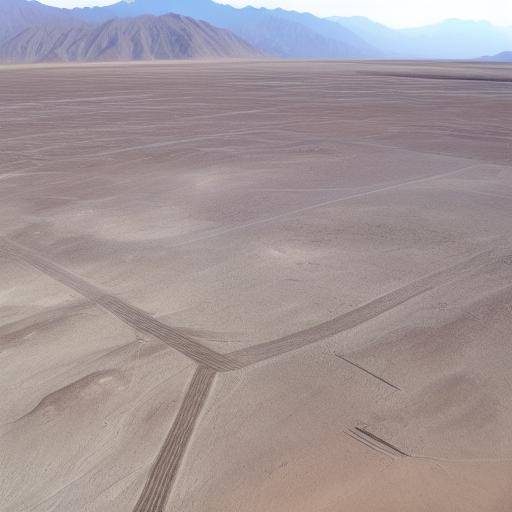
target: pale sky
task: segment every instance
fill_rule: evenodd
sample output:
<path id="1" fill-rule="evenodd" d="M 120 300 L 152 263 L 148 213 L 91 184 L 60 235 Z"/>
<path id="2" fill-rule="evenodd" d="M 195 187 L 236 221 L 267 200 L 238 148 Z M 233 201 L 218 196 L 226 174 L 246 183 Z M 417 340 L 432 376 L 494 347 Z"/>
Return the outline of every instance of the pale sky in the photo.
<path id="1" fill-rule="evenodd" d="M 393 27 L 400 27 L 415 26 L 437 22 L 447 18 L 455 18 L 480 20 L 485 19 L 495 24 L 512 26 L 512 0 L 223 0 L 218 3 L 228 3 L 235 6 L 241 6 L 248 5 L 270 7 L 280 7 L 291 10 L 306 11 L 322 16 L 340 16 L 363 15 Z M 101 5 L 113 4 L 113 0 L 39 0 L 44 3 L 61 7 Z"/>

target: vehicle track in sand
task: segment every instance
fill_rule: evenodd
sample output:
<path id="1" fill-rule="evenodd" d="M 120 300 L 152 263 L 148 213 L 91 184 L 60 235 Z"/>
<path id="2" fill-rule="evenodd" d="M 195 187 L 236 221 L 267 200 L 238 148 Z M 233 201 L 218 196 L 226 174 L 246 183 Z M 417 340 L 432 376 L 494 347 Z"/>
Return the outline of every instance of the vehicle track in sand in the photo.
<path id="1" fill-rule="evenodd" d="M 398 289 L 346 314 L 307 330 L 273 341 L 227 354 L 235 357 L 244 367 L 293 351 L 326 338 L 333 329 L 347 330 L 372 319 L 437 286 L 444 284 L 459 277 L 462 273 L 470 271 L 488 263 L 493 256 L 498 256 L 496 249 L 490 249 L 476 254 L 456 264 L 429 275 Z M 178 468 L 186 447 L 176 433 L 182 429 L 183 420 L 180 410 L 149 477 L 139 500 L 133 512 L 162 512 L 170 494 Z M 346 433 L 369 447 L 390 455 L 410 456 L 401 450 L 361 428 Z M 207 376 L 199 376 L 201 368 L 198 369 L 181 407 L 187 410 L 187 400 L 197 400 L 201 392 L 194 390 L 200 386 L 195 383 L 196 379 L 207 379 Z M 376 378 L 397 389 L 394 385 L 372 374 Z M 183 442 L 187 444 L 190 440 L 192 431 Z M 179 444 L 173 452 L 172 444 Z M 199 414 L 201 408 L 197 408 L 195 415 Z M 180 446 L 181 452 L 175 453 Z M 213 380 L 215 373 L 209 377 Z"/>
<path id="2" fill-rule="evenodd" d="M 364 428 L 360 427 L 355 427 L 354 429 L 350 429 L 344 432 L 346 435 L 372 449 L 390 456 L 410 457 L 410 455 L 397 447 L 381 438 Z"/>
<path id="3" fill-rule="evenodd" d="M 354 309 L 329 320 L 298 332 L 273 340 L 229 353 L 228 355 L 237 361 L 242 366 L 249 366 L 299 349 L 356 327 L 381 315 L 420 295 L 459 277 L 462 273 L 470 271 L 489 262 L 490 258 L 496 250 L 492 249 L 480 252 L 454 265 L 428 275 L 388 293 Z"/>
<path id="4" fill-rule="evenodd" d="M 241 369 L 297 350 L 358 326 L 379 316 L 432 289 L 446 284 L 496 259 L 503 257 L 503 248 L 498 244 L 494 248 L 476 253 L 455 264 L 407 284 L 335 318 L 281 338 L 226 354 L 220 354 L 185 336 L 180 332 L 160 322 L 145 312 L 100 289 L 43 257 L 13 241 L 0 236 L 0 253 L 33 267 L 79 293 L 93 303 L 99 305 L 136 330 L 149 334 L 166 343 L 182 354 L 196 362 L 198 366 L 186 392 L 181 406 L 159 453 L 156 458 L 141 494 L 132 512 L 163 512 L 196 423 L 217 373 Z M 390 447 L 383 441 L 374 439 L 370 433 L 357 430 L 348 434 L 372 448 L 390 452 Z M 393 447 L 395 454 L 408 455 Z"/>
<path id="5" fill-rule="evenodd" d="M 171 488 L 178 472 L 179 466 L 193 432 L 196 421 L 202 409 L 214 380 L 216 373 L 213 369 L 200 365 L 195 372 L 173 424 L 165 441 L 154 463 L 149 476 L 133 512 L 163 512 L 170 494 Z"/>
<path id="6" fill-rule="evenodd" d="M 139 331 L 153 336 L 162 341 L 199 364 L 221 372 L 242 368 L 239 364 L 227 356 L 218 353 L 185 336 L 177 330 L 159 321 L 147 313 L 127 303 L 116 297 L 105 292 L 65 269 L 30 250 L 5 238 L 0 237 L 0 252 L 18 261 L 22 261 L 68 287 L 74 290 L 92 302 L 102 307 L 126 324 Z"/>

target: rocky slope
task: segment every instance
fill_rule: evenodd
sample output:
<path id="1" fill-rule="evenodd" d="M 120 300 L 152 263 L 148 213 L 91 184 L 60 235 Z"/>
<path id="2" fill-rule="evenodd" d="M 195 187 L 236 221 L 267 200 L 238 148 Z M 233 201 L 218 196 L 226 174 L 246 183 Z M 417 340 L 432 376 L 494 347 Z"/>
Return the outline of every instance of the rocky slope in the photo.
<path id="1" fill-rule="evenodd" d="M 144 16 L 111 20 L 99 25 L 84 24 L 77 26 L 48 25 L 28 28 L 0 45 L 0 61 L 10 63 L 111 61 L 226 58 L 249 58 L 262 57 L 263 54 L 229 31 L 217 28 L 205 22 L 174 14 L 160 16 Z"/>

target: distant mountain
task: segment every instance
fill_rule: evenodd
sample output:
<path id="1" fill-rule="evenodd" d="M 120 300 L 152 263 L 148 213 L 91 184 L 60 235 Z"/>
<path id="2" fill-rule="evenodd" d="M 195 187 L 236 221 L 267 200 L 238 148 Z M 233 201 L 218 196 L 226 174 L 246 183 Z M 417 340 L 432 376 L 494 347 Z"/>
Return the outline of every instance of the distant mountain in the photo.
<path id="1" fill-rule="evenodd" d="M 508 63 L 512 63 L 512 51 L 506 51 L 496 54 L 496 55 L 481 57 L 479 60 L 485 61 L 496 62 Z"/>
<path id="2" fill-rule="evenodd" d="M 387 57 L 403 57 L 412 56 L 412 52 L 407 43 L 406 38 L 400 31 L 394 30 L 384 25 L 362 16 L 354 16 L 352 17 L 332 17 L 328 19 L 341 25 L 350 30 L 373 46 L 377 48 Z"/>
<path id="3" fill-rule="evenodd" d="M 29 27 L 50 23 L 55 24 L 64 24 L 68 25 L 75 24 L 80 24 L 73 14 L 68 11 L 44 5 L 36 1 L 18 0 L 0 0 L 0 42 L 19 33 Z"/>
<path id="4" fill-rule="evenodd" d="M 477 59 L 484 55 L 497 55 L 512 48 L 512 28 L 501 28 L 484 21 L 467 21 L 452 19 L 433 25 L 408 29 L 395 30 L 364 17 L 338 17 L 323 19 L 310 14 L 284 10 L 248 7 L 237 8 L 210 0 L 124 0 L 105 7 L 62 9 L 46 6 L 34 0 L 0 0 L 0 44 L 9 41 L 5 56 L 26 51 L 27 59 L 40 59 L 42 55 L 57 51 L 55 59 L 68 59 L 70 54 L 65 48 L 75 39 L 85 38 L 97 26 L 111 20 L 132 19 L 147 15 L 159 16 L 172 13 L 190 17 L 230 31 L 264 54 L 283 58 L 320 59 L 383 58 L 434 59 Z M 154 52 L 149 34 L 143 54 L 149 56 Z M 130 54 L 127 41 L 118 57 Z M 137 42 L 137 33 L 133 33 L 130 38 Z M 160 29 L 154 28 L 159 37 L 163 37 Z M 94 52 L 84 58 L 91 60 Z M 53 40 L 56 50 L 49 46 Z M 75 44 L 72 51 L 78 51 Z"/>
<path id="5" fill-rule="evenodd" d="M 482 21 L 447 20 L 438 24 L 408 29 L 394 30 L 362 17 L 342 18 L 329 18 L 349 29 L 372 45 L 380 49 L 389 56 L 393 56 L 405 58 L 442 59 L 473 59 L 485 54 L 494 54 L 512 47 L 512 28 L 497 27 L 488 22 Z"/>
<path id="6" fill-rule="evenodd" d="M 304 13 L 299 13 L 278 9 L 272 10 L 261 8 L 246 7 L 241 9 L 207 0 L 133 0 L 119 2 L 111 6 L 90 8 L 74 9 L 70 13 L 87 21 L 92 22 L 104 21 L 111 18 L 137 16 L 143 14 L 159 15 L 171 12 L 203 20 L 216 26 L 228 29 L 254 46 L 269 54 L 286 58 L 359 58 L 380 56 L 380 52 L 349 30 L 339 24 Z"/>
<path id="7" fill-rule="evenodd" d="M 110 20 L 100 25 L 87 25 L 64 27 L 60 25 L 32 27 L 27 29 L 0 45 L 0 62 L 75 62 L 98 61 L 119 61 L 169 59 L 247 58 L 261 57 L 263 54 L 227 30 L 216 28 L 205 22 L 174 14 L 157 17 L 148 15 L 132 18 Z"/>
<path id="8" fill-rule="evenodd" d="M 403 30 L 399 31 L 406 36 L 408 45 L 418 57 L 431 58 L 474 58 L 486 54 L 495 54 L 512 47 L 512 29 L 497 27 L 486 21 L 467 21 L 455 19 L 451 19 L 435 25 Z"/>
<path id="9" fill-rule="evenodd" d="M 344 27 L 339 28 L 341 25 L 328 19 L 319 18 L 309 13 L 304 12 L 289 11 L 281 9 L 275 9 L 271 10 L 262 8 L 258 10 L 268 16 L 278 17 L 289 22 L 299 24 L 320 35 L 325 38 L 338 41 L 351 47 L 362 55 L 376 57 L 381 55 L 381 52 L 371 45 L 367 43 L 366 39 L 360 37 L 350 30 Z"/>

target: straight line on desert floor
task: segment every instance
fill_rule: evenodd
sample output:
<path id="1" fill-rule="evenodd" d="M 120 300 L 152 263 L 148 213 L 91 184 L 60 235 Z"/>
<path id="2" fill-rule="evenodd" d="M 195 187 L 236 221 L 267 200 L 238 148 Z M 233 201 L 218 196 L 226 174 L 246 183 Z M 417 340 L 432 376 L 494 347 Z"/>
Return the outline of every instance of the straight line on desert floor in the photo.
<path id="1" fill-rule="evenodd" d="M 182 459 L 193 432 L 198 417 L 206 400 L 215 377 L 215 372 L 210 368 L 199 366 L 194 374 L 179 411 L 168 435 L 154 463 L 147 481 L 133 512 L 163 512 Z"/>
<path id="2" fill-rule="evenodd" d="M 400 151 L 420 155 L 425 155 L 442 158 L 447 158 L 470 161 L 472 158 L 458 156 L 453 154 L 415 149 L 377 142 L 370 140 L 365 140 L 350 138 L 345 138 L 341 140 L 337 137 L 327 136 L 325 135 L 313 137 L 308 135 L 311 140 L 317 140 L 323 142 L 333 142 L 352 145 L 370 147 Z M 511 169 L 512 167 L 510 164 L 480 160 L 478 166 L 491 165 Z M 313 124 L 331 124 L 333 121 L 328 120 L 326 121 L 318 121 Z M 367 122 L 368 120 L 364 121 L 351 121 L 354 122 Z"/>
<path id="3" fill-rule="evenodd" d="M 343 356 L 338 354 L 335 354 L 338 358 L 357 368 L 363 372 L 369 375 L 387 385 L 395 389 L 396 390 L 401 391 L 401 389 L 397 386 L 388 381 L 354 362 Z"/>
<path id="4" fill-rule="evenodd" d="M 28 264 L 78 292 L 85 297 L 99 305 L 133 328 L 151 335 L 166 343 L 179 352 L 202 365 L 218 371 L 227 371 L 239 369 L 298 349 L 355 327 L 376 317 L 431 289 L 457 277 L 459 273 L 472 269 L 475 264 L 484 265 L 493 250 L 487 250 L 472 256 L 462 262 L 433 274 L 428 275 L 330 320 L 299 332 L 224 355 L 216 352 L 185 336 L 180 332 L 167 325 L 160 322 L 145 312 L 128 304 L 113 296 L 108 294 L 55 264 L 39 256 L 33 252 L 5 238 L 0 238 L 0 252 Z"/>
<path id="5" fill-rule="evenodd" d="M 358 437 L 362 435 L 375 443 L 377 443 L 383 447 L 392 451 L 392 452 L 401 456 L 409 457 L 409 454 L 401 450 L 392 444 L 377 436 L 371 432 L 364 428 L 360 427 L 355 427 L 355 429 L 351 432 Z"/>
<path id="6" fill-rule="evenodd" d="M 363 324 L 438 286 L 444 285 L 458 278 L 465 273 L 488 263 L 494 253 L 500 252 L 496 249 L 489 249 L 473 255 L 456 264 L 407 284 L 339 316 L 298 332 L 273 340 L 229 353 L 240 365 L 247 366 L 276 357 L 285 353 L 292 352 Z"/>
<path id="7" fill-rule="evenodd" d="M 25 263 L 51 277 L 57 281 L 74 290 L 86 298 L 110 312 L 126 324 L 141 332 L 147 333 L 164 342 L 179 352 L 200 364 L 219 371 L 226 371 L 240 368 L 239 364 L 234 361 L 228 356 L 220 354 L 183 335 L 180 331 L 160 322 L 147 313 L 107 293 L 79 277 L 20 245 L 0 236 L 0 252 L 17 260 Z"/>
<path id="8" fill-rule="evenodd" d="M 188 357 L 203 365 L 209 366 L 219 371 L 238 369 L 241 365 L 232 360 L 229 356 L 222 355 L 186 337 L 181 333 L 160 322 L 144 312 L 125 303 L 119 299 L 102 291 L 84 280 L 29 250 L 3 237 L 0 241 L 0 249 L 10 255 L 22 260 L 97 303 L 115 315 L 129 325 L 135 328 L 152 335 L 168 344 Z M 478 165 L 464 167 L 450 172 L 404 182 L 377 189 L 327 201 L 289 212 L 218 231 L 200 239 L 208 239 L 227 233 L 287 217 L 291 215 L 351 199 L 367 196 L 413 183 L 419 183 L 457 174 L 478 166 Z M 197 239 L 184 242 L 178 246 L 196 241 Z M 245 354 L 237 354 L 244 359 Z M 264 343 L 262 349 L 269 345 Z M 277 347 L 277 343 L 271 343 Z M 261 356 L 255 360 L 261 360 Z"/>
<path id="9" fill-rule="evenodd" d="M 305 212 L 349 200 L 368 196 L 382 192 L 399 188 L 406 185 L 420 183 L 455 175 L 474 168 L 481 167 L 482 163 L 468 166 L 445 173 L 439 174 L 432 176 L 415 179 L 376 189 L 326 201 L 273 216 L 230 227 L 219 229 L 210 234 L 184 241 L 171 246 L 171 248 L 179 247 L 193 243 L 206 240 L 244 229 L 282 219 L 292 216 L 299 213 Z"/>

